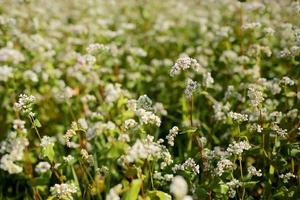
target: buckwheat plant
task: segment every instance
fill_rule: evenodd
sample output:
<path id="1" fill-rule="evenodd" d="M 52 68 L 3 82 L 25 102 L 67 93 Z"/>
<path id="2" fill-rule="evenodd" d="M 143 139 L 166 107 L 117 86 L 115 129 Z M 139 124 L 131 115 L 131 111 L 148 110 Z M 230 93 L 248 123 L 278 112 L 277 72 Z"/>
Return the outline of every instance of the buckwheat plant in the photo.
<path id="1" fill-rule="evenodd" d="M 230 199 L 241 200 L 300 199 L 300 46 L 300 2 L 293 0 L 262 1 L 258 0 L 166 0 L 162 1 L 132 0 L 66 0 L 62 1 L 32 0 L 2 0 L 0 6 L 0 199 L 49 200 L 61 199 L 108 200 L 167 200 Z"/>

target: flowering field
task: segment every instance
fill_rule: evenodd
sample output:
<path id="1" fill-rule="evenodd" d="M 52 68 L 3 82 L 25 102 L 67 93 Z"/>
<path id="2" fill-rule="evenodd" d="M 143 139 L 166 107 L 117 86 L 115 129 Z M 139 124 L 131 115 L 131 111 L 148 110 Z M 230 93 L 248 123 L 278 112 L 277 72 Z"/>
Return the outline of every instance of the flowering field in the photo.
<path id="1" fill-rule="evenodd" d="M 300 2 L 289 0 L 256 1 L 248 0 L 56 0 L 0 0 L 0 199 L 11 200 L 56 200 L 89 199 L 106 200 L 202 200 L 224 199 L 255 200 L 288 199 L 295 200 L 300 198 L 300 17 Z"/>

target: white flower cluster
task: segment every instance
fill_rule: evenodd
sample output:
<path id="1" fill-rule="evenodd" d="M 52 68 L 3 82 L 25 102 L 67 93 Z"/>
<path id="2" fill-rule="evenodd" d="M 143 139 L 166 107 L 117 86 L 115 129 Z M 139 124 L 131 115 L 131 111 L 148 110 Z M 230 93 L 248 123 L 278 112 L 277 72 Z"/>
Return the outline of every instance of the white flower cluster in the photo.
<path id="1" fill-rule="evenodd" d="M 252 30 L 258 28 L 262 27 L 261 26 L 261 23 L 257 22 L 254 22 L 250 23 L 245 23 L 242 27 L 243 30 Z"/>
<path id="2" fill-rule="evenodd" d="M 167 141 L 168 139 L 168 143 L 170 146 L 174 146 L 174 140 L 178 133 L 179 129 L 177 126 L 174 126 L 173 128 L 169 130 L 169 133 L 166 137 Z"/>
<path id="3" fill-rule="evenodd" d="M 106 197 L 106 200 L 120 200 L 120 198 L 119 194 L 120 194 L 122 190 L 122 186 L 123 185 L 119 184 L 115 186 L 110 189 L 109 192 Z"/>
<path id="4" fill-rule="evenodd" d="M 0 168 L 4 170 L 9 172 L 11 174 L 19 173 L 23 171 L 23 168 L 15 163 L 17 161 L 21 161 L 23 158 L 25 148 L 29 145 L 27 138 L 23 137 L 17 137 L 17 136 L 16 132 L 11 132 L 8 136 L 8 137 L 5 141 L 1 142 L 1 153 L 3 153 L 7 152 L 7 154 L 3 155 L 0 162 Z"/>
<path id="5" fill-rule="evenodd" d="M 91 164 L 93 163 L 93 156 L 89 154 L 88 153 L 86 149 L 81 149 L 80 153 L 82 157 L 82 159 L 83 159 L 87 162 Z"/>
<path id="6" fill-rule="evenodd" d="M 295 84 L 294 80 L 293 80 L 290 78 L 286 76 L 285 77 L 284 76 L 280 82 L 281 83 L 285 85 L 292 86 Z"/>
<path id="7" fill-rule="evenodd" d="M 126 163 L 133 163 L 138 160 L 150 160 L 162 158 L 165 155 L 164 152 L 167 151 L 164 146 L 163 146 L 157 142 L 154 142 L 154 137 L 149 135 L 147 135 L 146 139 L 141 140 L 137 139 L 134 145 L 128 148 L 127 153 L 124 155 L 120 157 L 120 162 L 124 161 Z"/>
<path id="8" fill-rule="evenodd" d="M 191 80 L 193 79 L 188 79 L 187 84 L 187 85 L 184 92 L 187 97 L 187 98 L 191 98 L 192 95 L 194 90 L 195 90 L 199 87 L 199 83 L 196 81 Z"/>
<path id="9" fill-rule="evenodd" d="M 190 68 L 192 68 L 196 71 L 198 71 L 198 67 L 199 68 L 201 67 L 199 63 L 198 63 L 196 59 L 191 58 L 187 56 L 182 56 L 184 57 L 179 58 L 175 63 L 172 68 L 170 72 L 170 76 L 173 77 L 180 74 L 180 72 Z"/>
<path id="10" fill-rule="evenodd" d="M 35 170 L 37 173 L 44 173 L 48 171 L 51 167 L 51 165 L 47 162 L 40 162 L 36 165 Z"/>
<path id="11" fill-rule="evenodd" d="M 255 123 L 253 124 L 249 124 L 248 127 L 249 131 L 252 132 L 262 133 L 263 129 L 264 128 L 260 125 Z"/>
<path id="12" fill-rule="evenodd" d="M 16 130 L 18 130 L 24 133 L 28 132 L 27 131 L 25 127 L 25 124 L 26 122 L 22 120 L 18 119 L 14 120 L 13 121 L 13 128 Z"/>
<path id="13" fill-rule="evenodd" d="M 161 181 L 171 181 L 174 176 L 173 174 L 168 174 L 162 175 L 162 173 L 157 171 L 155 171 L 153 175 L 153 178 L 158 180 Z"/>
<path id="14" fill-rule="evenodd" d="M 63 160 L 68 163 L 72 163 L 75 159 L 72 155 L 67 155 L 69 156 L 63 156 Z"/>
<path id="15" fill-rule="evenodd" d="M 31 95 L 29 96 L 25 94 L 20 94 L 18 102 L 15 103 L 14 106 L 16 110 L 21 111 L 25 114 L 30 116 L 34 116 L 35 115 L 32 111 L 32 107 L 36 100 L 34 96 Z"/>
<path id="16" fill-rule="evenodd" d="M 231 181 L 226 183 L 226 184 L 229 188 L 228 194 L 230 198 L 234 198 L 236 194 L 236 189 L 238 189 L 241 185 L 240 181 L 236 179 L 232 179 Z"/>
<path id="17" fill-rule="evenodd" d="M 53 147 L 55 143 L 56 139 L 55 141 L 55 138 L 47 136 L 43 136 L 43 138 L 41 140 L 40 146 L 44 148 L 46 148 L 50 146 L 51 147 Z"/>
<path id="18" fill-rule="evenodd" d="M 5 65 L 4 66 L 0 66 L 0 81 L 7 82 L 9 78 L 12 78 L 13 76 L 13 68 Z"/>
<path id="19" fill-rule="evenodd" d="M 172 180 L 172 182 L 170 186 L 170 191 L 175 197 L 175 199 L 182 200 L 192 200 L 192 197 L 191 197 L 187 195 L 188 191 L 188 185 L 182 176 L 175 176 Z"/>
<path id="20" fill-rule="evenodd" d="M 248 91 L 248 95 L 250 99 L 250 101 L 252 105 L 252 107 L 257 108 L 258 108 L 258 106 L 262 103 L 264 99 L 262 91 L 260 90 L 256 87 L 249 87 Z"/>
<path id="21" fill-rule="evenodd" d="M 213 105 L 214 114 L 214 118 L 219 121 L 225 121 L 226 119 L 226 114 L 230 109 L 230 104 L 228 103 L 227 102 L 224 106 L 223 103 L 219 102 L 215 102 Z"/>
<path id="22" fill-rule="evenodd" d="M 160 103 L 158 102 L 154 104 L 153 108 L 155 113 L 165 116 L 168 114 L 164 107 L 162 103 Z"/>
<path id="23" fill-rule="evenodd" d="M 217 169 L 216 167 L 215 171 L 218 176 L 222 176 L 222 175 L 225 171 L 226 170 L 234 170 L 236 167 L 236 165 L 232 162 L 229 160 L 225 158 L 222 158 L 217 164 Z"/>
<path id="24" fill-rule="evenodd" d="M 228 116 L 234 120 L 235 121 L 239 122 L 239 123 L 241 122 L 248 121 L 248 115 L 246 114 L 238 113 L 230 111 L 228 114 Z"/>
<path id="25" fill-rule="evenodd" d="M 124 124 L 125 129 L 128 130 L 133 128 L 137 126 L 137 122 L 133 119 L 129 119 L 125 121 Z"/>
<path id="26" fill-rule="evenodd" d="M 0 49 L 0 61 L 3 62 L 12 62 L 13 64 L 17 64 L 25 60 L 25 58 L 23 54 L 17 50 L 14 49 L 9 47 L 5 47 L 5 48 Z"/>
<path id="27" fill-rule="evenodd" d="M 233 144 L 229 144 L 229 145 L 226 151 L 230 154 L 233 155 L 240 155 L 244 152 L 242 151 L 248 150 L 252 147 L 251 146 L 248 141 L 241 141 L 237 143 L 238 142 L 234 141 Z"/>
<path id="28" fill-rule="evenodd" d="M 249 168 L 248 166 L 248 172 L 251 177 L 254 176 L 258 176 L 258 177 L 262 176 L 261 169 L 257 170 L 254 166 L 250 166 Z"/>
<path id="29" fill-rule="evenodd" d="M 283 181 L 284 183 L 288 183 L 288 181 L 292 178 L 296 178 L 296 176 L 290 172 L 287 172 L 289 173 L 279 175 L 280 178 L 284 180 Z"/>
<path id="30" fill-rule="evenodd" d="M 161 124 L 161 119 L 156 114 L 152 112 L 154 109 L 152 106 L 152 102 L 150 98 L 146 95 L 143 95 L 139 97 L 138 100 L 133 100 L 135 99 L 128 100 L 127 105 L 128 109 L 134 112 L 139 117 L 142 124 L 153 124 L 159 127 Z"/>
<path id="31" fill-rule="evenodd" d="M 176 164 L 172 169 L 172 170 L 174 173 L 179 170 L 183 171 L 188 170 L 192 170 L 196 176 L 197 175 L 200 173 L 200 168 L 192 158 L 188 158 L 183 164 Z"/>
<path id="32" fill-rule="evenodd" d="M 71 138 L 76 135 L 76 131 L 78 130 L 78 124 L 76 122 L 72 122 L 71 127 L 71 128 L 67 130 L 66 134 L 63 136 L 65 141 L 65 143 L 69 148 L 73 145 L 72 144 L 70 141 Z"/>
<path id="33" fill-rule="evenodd" d="M 151 111 L 147 111 L 144 109 L 141 108 L 136 111 L 136 115 L 140 118 L 142 124 L 153 124 L 159 127 L 161 124 L 161 119 L 156 115 L 152 112 Z"/>
<path id="34" fill-rule="evenodd" d="M 203 86 L 208 88 L 211 87 L 214 82 L 214 79 L 212 77 L 210 72 L 206 72 L 208 73 L 204 73 L 203 76 Z"/>
<path id="35" fill-rule="evenodd" d="M 71 184 L 65 183 L 61 183 L 63 184 L 56 184 L 50 188 L 50 191 L 52 196 L 57 198 L 58 199 L 69 200 L 73 200 L 73 196 L 72 195 L 77 192 L 77 188 L 74 183 L 69 183 Z"/>
<path id="36" fill-rule="evenodd" d="M 106 102 L 111 104 L 112 103 L 117 101 L 122 95 L 126 95 L 126 92 L 125 91 L 121 89 L 121 85 L 119 84 L 107 84 L 105 88 L 105 93 L 104 91 L 105 96 L 105 100 Z"/>
<path id="37" fill-rule="evenodd" d="M 287 130 L 288 129 L 283 129 L 278 126 L 278 125 L 274 123 L 271 128 L 271 129 L 277 133 L 280 137 L 284 138 L 288 135 Z"/>
<path id="38" fill-rule="evenodd" d="M 109 50 L 109 47 L 105 45 L 97 43 L 92 43 L 94 44 L 90 44 L 86 49 L 86 51 L 90 54 L 94 54 L 99 51 L 103 51 L 105 52 Z"/>

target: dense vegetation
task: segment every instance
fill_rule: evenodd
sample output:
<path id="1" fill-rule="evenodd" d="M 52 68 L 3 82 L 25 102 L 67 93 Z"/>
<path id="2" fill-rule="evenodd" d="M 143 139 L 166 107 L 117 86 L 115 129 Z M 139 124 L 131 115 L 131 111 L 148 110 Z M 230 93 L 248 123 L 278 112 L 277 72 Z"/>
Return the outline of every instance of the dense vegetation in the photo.
<path id="1" fill-rule="evenodd" d="M 300 197 L 300 58 L 300 2 L 288 0 L 274 1 L 198 0 L 68 0 L 0 0 L 0 195 L 0 199 L 67 199 L 145 200 L 238 199 L 242 200 L 263 199 L 296 199 Z"/>

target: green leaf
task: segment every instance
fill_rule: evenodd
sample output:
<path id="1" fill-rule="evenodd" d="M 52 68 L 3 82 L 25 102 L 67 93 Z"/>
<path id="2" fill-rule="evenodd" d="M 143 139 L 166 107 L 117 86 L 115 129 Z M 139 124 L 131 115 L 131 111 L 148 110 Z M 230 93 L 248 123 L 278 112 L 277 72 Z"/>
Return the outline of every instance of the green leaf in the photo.
<path id="1" fill-rule="evenodd" d="M 246 188 L 250 188 L 254 187 L 258 182 L 259 184 L 259 181 L 247 181 L 249 182 L 244 182 L 244 187 Z"/>
<path id="2" fill-rule="evenodd" d="M 80 186 L 75 170 L 73 166 L 70 168 L 72 168 L 72 172 L 75 183 L 78 189 L 77 196 L 79 196 L 80 198 L 81 194 Z"/>
<path id="3" fill-rule="evenodd" d="M 149 197 L 153 200 L 170 200 L 173 198 L 168 194 L 161 191 L 155 190 L 154 191 L 150 191 L 149 193 Z"/>
<path id="4" fill-rule="evenodd" d="M 126 143 L 122 142 L 115 142 L 117 143 L 113 143 L 110 148 L 107 154 L 107 158 L 112 158 L 112 159 L 120 157 L 124 152 L 125 150 L 128 146 Z"/>
<path id="5" fill-rule="evenodd" d="M 37 119 L 35 119 L 34 122 L 33 122 L 36 127 L 42 127 L 42 126 L 39 120 Z"/>
<path id="6" fill-rule="evenodd" d="M 43 148 L 43 154 L 45 157 L 49 157 L 47 158 L 52 162 L 54 161 L 55 153 L 52 145 L 47 145 L 47 146 Z"/>
<path id="7" fill-rule="evenodd" d="M 137 198 L 141 187 L 142 181 L 138 179 L 136 179 L 132 181 L 130 185 L 130 189 L 125 193 L 122 199 L 127 200 L 136 200 Z"/>
<path id="8" fill-rule="evenodd" d="M 272 165 L 270 165 L 269 172 L 272 176 L 273 175 L 275 170 L 274 166 Z"/>
<path id="9" fill-rule="evenodd" d="M 291 156 L 295 157 L 300 154 L 300 149 L 292 149 L 291 152 Z"/>

